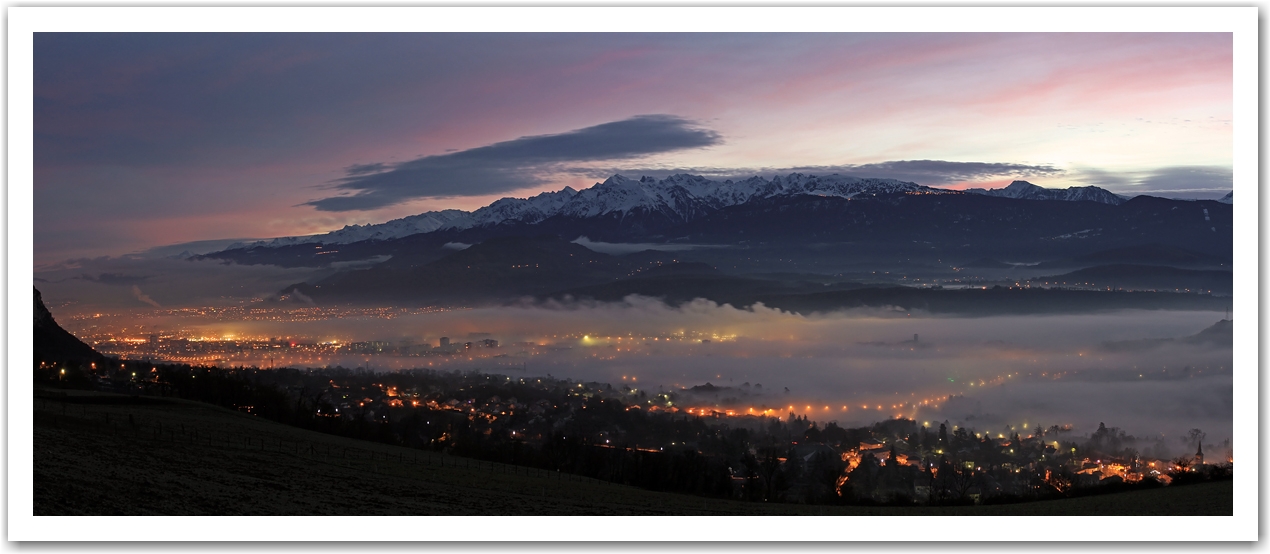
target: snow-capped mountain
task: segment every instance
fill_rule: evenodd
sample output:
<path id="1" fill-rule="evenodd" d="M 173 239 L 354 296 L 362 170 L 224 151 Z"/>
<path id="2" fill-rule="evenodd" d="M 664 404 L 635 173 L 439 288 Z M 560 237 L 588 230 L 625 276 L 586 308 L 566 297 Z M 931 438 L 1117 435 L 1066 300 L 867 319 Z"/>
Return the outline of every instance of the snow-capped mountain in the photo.
<path id="1" fill-rule="evenodd" d="M 592 243 L 619 243 L 633 248 L 693 250 L 694 261 L 755 271 L 780 263 L 835 264 L 889 264 L 906 255 L 935 264 L 951 253 L 971 259 L 1073 259 L 1094 251 L 1138 245 L 1147 240 L 1228 260 L 1232 246 L 1231 205 L 1208 201 L 1200 218 L 1196 202 L 1142 195 L 1126 201 L 1038 201 L 1025 198 L 1079 198 L 1098 189 L 1071 189 L 1036 195 L 1038 187 L 1023 183 L 987 194 L 930 188 L 904 181 L 798 174 L 727 181 L 682 174 L 661 179 L 612 177 L 581 190 L 566 189 L 525 198 L 505 198 L 473 211 L 430 212 L 378 225 L 357 225 L 324 235 L 284 239 L 197 256 L 245 265 L 320 268 L 358 267 L 337 276 L 379 268 L 350 290 L 369 291 L 396 285 L 401 276 L 455 255 L 457 247 L 481 245 L 493 240 L 553 237 L 563 242 L 586 236 Z M 499 258 L 505 269 L 517 269 L 522 262 Z M 520 279 L 515 271 L 499 278 Z"/>
<path id="2" fill-rule="evenodd" d="M 999 189 L 966 189 L 964 192 L 993 196 L 1019 199 L 1038 200 L 1090 201 L 1113 205 L 1120 205 L 1127 200 L 1104 189 L 1095 186 L 1071 187 L 1064 189 L 1051 189 L 1032 184 L 1026 181 L 1016 180 L 1006 187 Z"/>
<path id="3" fill-rule="evenodd" d="M 345 244 L 367 240 L 385 240 L 444 229 L 466 229 L 512 222 L 535 224 L 554 216 L 582 219 L 605 216 L 656 215 L 677 223 L 686 222 L 724 207 L 742 204 L 753 200 L 796 195 L 812 195 L 851 198 L 856 196 L 903 193 L 947 194 L 952 192 L 891 179 L 860 178 L 838 175 L 819 176 L 794 173 L 783 177 L 777 176 L 770 181 L 757 176 L 739 181 L 717 181 L 694 175 L 676 174 L 661 180 L 645 177 L 635 181 L 618 174 L 581 191 L 567 187 L 559 191 L 547 192 L 528 198 L 504 198 L 471 212 L 459 210 L 434 211 L 390 221 L 382 224 L 352 225 L 326 234 L 280 238 L 252 243 L 231 245 L 229 249 L 260 246 L 277 247 L 309 243 Z"/>
<path id="4" fill-rule="evenodd" d="M 1220 202 L 1233 205 L 1233 190 L 1231 192 L 1216 201 Z"/>
<path id="5" fill-rule="evenodd" d="M 578 192 L 566 187 L 563 191 L 543 193 L 527 199 L 505 198 L 473 212 L 469 218 L 458 219 L 445 226 L 460 229 L 513 221 L 532 224 L 553 216 L 587 218 L 617 214 L 626 215 L 638 212 L 661 215 L 675 221 L 689 221 L 711 211 L 761 198 L 803 194 L 849 198 L 861 194 L 883 194 L 916 192 L 943 193 L 948 192 L 894 179 L 864 179 L 840 175 L 818 176 L 795 173 L 784 177 L 776 176 L 771 181 L 756 176 L 740 181 L 717 181 L 694 175 L 676 174 L 661 180 L 645 177 L 635 181 L 619 174 Z"/>

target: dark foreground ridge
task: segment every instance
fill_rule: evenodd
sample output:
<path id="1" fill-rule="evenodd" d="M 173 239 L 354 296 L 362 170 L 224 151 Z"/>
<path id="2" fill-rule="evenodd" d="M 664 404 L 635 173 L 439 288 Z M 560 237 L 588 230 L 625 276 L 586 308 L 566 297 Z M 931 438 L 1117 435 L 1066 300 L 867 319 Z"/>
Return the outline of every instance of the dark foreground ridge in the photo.
<path id="1" fill-rule="evenodd" d="M 34 359 L 53 362 L 99 360 L 105 357 L 58 325 L 50 312 L 42 301 L 42 297 L 39 289 L 34 289 Z"/>
<path id="2" fill-rule="evenodd" d="M 927 507 L 822 506 L 758 503 L 657 492 L 562 473 L 482 461 L 350 439 L 294 428 L 242 413 L 186 400 L 136 397 L 96 392 L 37 389 L 34 418 L 34 515 L 1046 515 L 1232 515 L 1233 489 L 1231 480 L 1102 495 L 1003 505 Z"/>

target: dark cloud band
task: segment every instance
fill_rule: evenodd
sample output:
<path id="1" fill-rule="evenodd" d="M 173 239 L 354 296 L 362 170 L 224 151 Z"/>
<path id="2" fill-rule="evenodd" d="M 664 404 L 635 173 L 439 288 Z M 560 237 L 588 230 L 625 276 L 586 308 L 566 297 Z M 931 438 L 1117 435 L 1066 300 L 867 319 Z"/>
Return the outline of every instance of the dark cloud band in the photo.
<path id="1" fill-rule="evenodd" d="M 1179 189 L 1229 191 L 1233 186 L 1233 171 L 1230 167 L 1210 166 L 1181 166 L 1161 168 L 1154 171 L 1144 177 L 1136 183 L 1137 187 L 1149 191 L 1159 191 Z"/>
<path id="2" fill-rule="evenodd" d="M 541 170 L 556 164 L 626 159 L 679 150 L 707 147 L 722 142 L 720 135 L 689 120 L 669 115 L 643 115 L 559 134 L 530 136 L 443 155 L 428 156 L 397 164 L 358 164 L 346 168 L 346 177 L 336 182 L 335 188 L 347 193 L 306 203 L 324 211 L 370 210 L 422 197 L 473 196 L 502 193 L 542 184 Z"/>
<path id="3" fill-rule="evenodd" d="M 1144 194 L 1171 197 L 1218 197 L 1233 189 L 1233 172 L 1230 167 L 1218 166 L 1173 166 L 1138 172 L 1114 172 L 1091 168 L 1081 168 L 1074 172 L 1076 180 L 1103 187 L 1122 194 Z"/>

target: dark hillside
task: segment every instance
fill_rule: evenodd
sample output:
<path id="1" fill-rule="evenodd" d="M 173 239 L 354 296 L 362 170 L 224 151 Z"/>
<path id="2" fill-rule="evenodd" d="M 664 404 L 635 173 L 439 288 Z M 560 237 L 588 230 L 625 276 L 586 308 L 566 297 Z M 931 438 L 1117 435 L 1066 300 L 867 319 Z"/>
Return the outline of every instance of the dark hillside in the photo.
<path id="1" fill-rule="evenodd" d="M 103 356 L 58 325 L 51 313 L 44 304 L 39 290 L 34 288 L 34 361 L 54 363 L 72 361 L 102 360 Z"/>
<path id="2" fill-rule="evenodd" d="M 808 196 L 763 200 L 726 208 L 672 230 L 673 235 L 694 242 L 712 243 L 763 242 L 797 245 L 813 242 L 856 243 L 882 249 L 920 252 L 925 246 L 933 255 L 975 257 L 1070 257 L 1094 251 L 1154 243 L 1228 259 L 1232 246 L 1231 207 L 1217 202 L 1187 201 L 1139 197 L 1118 206 L 1089 202 L 1046 202 L 968 195 L 897 195 L 852 199 Z"/>
<path id="3" fill-rule="evenodd" d="M 816 506 L 746 502 L 655 492 L 603 481 L 354 440 L 297 429 L 238 412 L 183 400 L 138 398 L 100 393 L 37 390 L 34 418 L 34 515 L 1230 515 L 1233 511 L 1232 481 L 1018 504 L 940 507 Z"/>

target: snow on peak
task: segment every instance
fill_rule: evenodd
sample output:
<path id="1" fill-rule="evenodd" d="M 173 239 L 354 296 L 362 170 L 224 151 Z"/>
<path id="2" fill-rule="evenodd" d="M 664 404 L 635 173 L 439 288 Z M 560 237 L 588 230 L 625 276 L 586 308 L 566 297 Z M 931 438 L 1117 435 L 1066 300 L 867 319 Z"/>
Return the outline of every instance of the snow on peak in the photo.
<path id="1" fill-rule="evenodd" d="M 736 181 L 715 181 L 699 175 L 675 174 L 660 180 L 645 176 L 635 180 L 616 174 L 601 182 L 580 191 L 567 186 L 559 191 L 542 193 L 528 198 L 505 197 L 475 211 L 447 210 L 423 213 L 375 225 L 349 225 L 339 230 L 324 234 L 296 237 L 286 237 L 246 244 L 234 244 L 230 248 L 263 246 L 274 247 L 308 243 L 343 244 L 365 240 L 384 240 L 444 229 L 465 229 L 512 222 L 535 224 L 551 217 L 589 218 L 614 214 L 625 217 L 635 212 L 658 214 L 675 221 L 687 221 L 714 210 L 755 200 L 781 196 L 812 195 L 851 198 L 862 194 L 869 195 L 924 191 L 938 193 L 950 192 L 892 179 L 859 178 L 834 174 L 825 176 L 793 173 L 768 180 L 758 176 Z"/>

